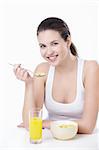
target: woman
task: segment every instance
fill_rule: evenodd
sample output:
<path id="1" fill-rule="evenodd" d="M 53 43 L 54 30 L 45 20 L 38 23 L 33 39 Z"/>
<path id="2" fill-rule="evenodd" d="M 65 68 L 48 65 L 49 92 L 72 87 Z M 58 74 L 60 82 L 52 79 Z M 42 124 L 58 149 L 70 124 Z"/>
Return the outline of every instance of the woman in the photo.
<path id="1" fill-rule="evenodd" d="M 28 112 L 31 107 L 41 107 L 42 109 L 44 102 L 49 114 L 49 120 L 43 120 L 43 128 L 50 128 L 51 121 L 56 120 L 64 119 L 75 120 L 78 124 L 79 128 L 77 133 L 92 133 L 95 126 L 98 112 L 98 99 L 99 95 L 98 94 L 99 88 L 99 84 L 98 64 L 94 61 L 90 61 L 84 60 L 79 58 L 75 47 L 71 39 L 71 35 L 68 27 L 66 23 L 62 20 L 58 18 L 51 17 L 46 19 L 42 21 L 38 27 L 37 32 L 37 36 L 40 48 L 41 55 L 46 61 L 46 62 L 39 64 L 36 68 L 34 72 L 34 76 L 33 78 L 29 75 L 28 71 L 23 68 L 19 65 L 15 65 L 14 71 L 17 78 L 25 82 L 25 93 L 23 111 L 23 123 L 18 126 L 22 126 L 26 128 L 28 127 Z M 46 76 L 39 77 L 39 78 L 35 76 L 35 73 L 39 73 L 42 72 L 46 74 Z"/>

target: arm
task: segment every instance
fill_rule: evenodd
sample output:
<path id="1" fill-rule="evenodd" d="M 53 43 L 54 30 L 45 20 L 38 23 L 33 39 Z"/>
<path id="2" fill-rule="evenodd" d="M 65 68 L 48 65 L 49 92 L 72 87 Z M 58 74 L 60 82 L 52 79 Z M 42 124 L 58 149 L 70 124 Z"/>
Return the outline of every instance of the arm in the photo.
<path id="1" fill-rule="evenodd" d="M 28 113 L 30 109 L 30 108 L 33 104 L 32 105 L 33 93 L 33 77 L 31 77 L 27 70 L 23 68 L 22 68 L 20 64 L 16 64 L 15 66 L 14 64 L 14 70 L 13 70 L 15 75 L 18 80 L 24 81 L 25 85 L 25 89 L 24 102 L 23 108 L 22 115 L 23 122 L 22 123 L 17 126 L 19 127 L 26 127 L 27 129 L 28 125 Z"/>
<path id="2" fill-rule="evenodd" d="M 44 97 L 44 85 L 45 79 L 44 75 L 43 77 L 37 77 L 34 75 L 33 80 L 31 83 L 25 85 L 25 94 L 24 99 L 23 114 L 23 122 L 26 128 L 27 126 L 28 128 L 29 113 L 29 111 L 32 107 L 32 110 L 35 106 L 36 107 L 42 108 L 43 107 Z M 38 72 L 44 72 L 42 66 L 43 65 L 40 65 L 35 69 L 34 74 L 37 73 Z"/>
<path id="3" fill-rule="evenodd" d="M 93 130 L 95 126 L 97 120 L 98 110 L 99 93 L 99 71 L 98 64 L 94 61 L 90 61 L 92 62 L 87 62 L 85 69 L 85 76 L 84 83 L 85 89 L 85 93 L 84 102 L 85 100 L 84 106 L 84 110 L 83 115 L 81 119 L 77 121 L 79 126 L 78 134 L 79 133 L 92 133 Z"/>
<path id="4" fill-rule="evenodd" d="M 25 88 L 24 101 L 22 113 L 23 127 L 28 128 L 29 124 L 28 125 L 29 115 L 29 111 L 32 105 L 33 108 L 33 79 L 31 79 L 30 82 L 25 82 Z"/>
<path id="5" fill-rule="evenodd" d="M 82 118 L 76 121 L 78 124 L 78 133 L 92 133 L 93 130 L 95 126 L 97 118 L 98 110 L 99 93 L 99 70 L 98 66 L 96 62 L 89 62 L 86 64 L 84 83 L 85 91 L 85 95 L 84 99 L 85 101 L 84 106 L 84 110 Z M 43 120 L 43 127 L 48 128 L 50 128 L 51 119 L 49 122 L 49 120 L 45 120 L 44 122 Z"/>
<path id="6" fill-rule="evenodd" d="M 43 106 L 44 94 L 44 86 L 45 78 L 43 77 L 38 78 L 34 76 L 35 77 L 31 77 L 27 71 L 28 70 L 26 70 L 19 65 L 15 65 L 14 72 L 17 78 L 17 79 L 21 80 L 25 82 L 25 87 L 24 102 L 23 109 L 22 113 L 23 123 L 18 126 L 19 127 L 23 127 L 28 128 L 29 112 L 30 109 L 36 107 L 41 107 Z M 46 71 L 43 69 L 45 68 L 41 66 L 43 65 L 39 65 L 35 70 L 34 75 L 36 71 L 37 72 L 42 72 Z"/>

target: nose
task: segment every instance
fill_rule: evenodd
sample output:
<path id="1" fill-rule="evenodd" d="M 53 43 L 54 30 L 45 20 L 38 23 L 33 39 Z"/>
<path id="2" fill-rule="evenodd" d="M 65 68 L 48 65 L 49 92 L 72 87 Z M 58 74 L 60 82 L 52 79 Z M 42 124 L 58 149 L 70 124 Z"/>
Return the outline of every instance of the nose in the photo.
<path id="1" fill-rule="evenodd" d="M 54 50 L 50 47 L 48 48 L 47 49 L 47 55 L 52 55 L 54 52 Z"/>

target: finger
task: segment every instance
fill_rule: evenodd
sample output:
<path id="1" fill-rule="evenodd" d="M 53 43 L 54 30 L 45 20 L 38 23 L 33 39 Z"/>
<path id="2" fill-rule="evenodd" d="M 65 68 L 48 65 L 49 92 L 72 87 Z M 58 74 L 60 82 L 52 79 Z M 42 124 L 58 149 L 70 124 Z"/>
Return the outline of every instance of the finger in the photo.
<path id="1" fill-rule="evenodd" d="M 17 73 L 17 78 L 21 80 L 25 80 L 28 76 L 29 78 L 29 74 L 26 69 L 22 68 L 18 68 Z"/>
<path id="2" fill-rule="evenodd" d="M 23 68 L 19 68 L 19 74 L 21 78 L 25 75 L 23 74 L 27 71 Z"/>
<path id="3" fill-rule="evenodd" d="M 17 69 L 22 66 L 20 65 L 22 64 L 15 64 L 13 70 L 16 74 Z"/>
<path id="4" fill-rule="evenodd" d="M 30 75 L 26 70 L 24 73 L 23 80 L 25 80 L 30 77 Z"/>
<path id="5" fill-rule="evenodd" d="M 22 123 L 18 125 L 17 126 L 17 127 L 22 128 L 24 128 L 24 124 Z"/>
<path id="6" fill-rule="evenodd" d="M 22 68 L 18 67 L 16 71 L 15 72 L 16 77 L 17 79 L 21 79 L 21 75 L 22 73 L 21 72 Z"/>

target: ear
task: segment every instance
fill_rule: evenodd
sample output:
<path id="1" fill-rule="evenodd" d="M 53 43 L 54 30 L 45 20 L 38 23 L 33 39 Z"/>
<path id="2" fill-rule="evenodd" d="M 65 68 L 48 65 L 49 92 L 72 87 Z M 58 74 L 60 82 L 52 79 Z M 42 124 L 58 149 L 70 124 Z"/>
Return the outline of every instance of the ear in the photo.
<path id="1" fill-rule="evenodd" d="M 69 48 L 70 48 L 71 42 L 71 36 L 69 35 L 66 40 L 67 46 Z"/>

